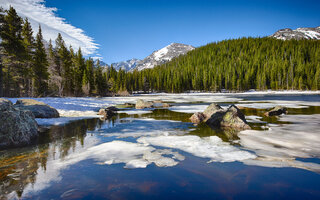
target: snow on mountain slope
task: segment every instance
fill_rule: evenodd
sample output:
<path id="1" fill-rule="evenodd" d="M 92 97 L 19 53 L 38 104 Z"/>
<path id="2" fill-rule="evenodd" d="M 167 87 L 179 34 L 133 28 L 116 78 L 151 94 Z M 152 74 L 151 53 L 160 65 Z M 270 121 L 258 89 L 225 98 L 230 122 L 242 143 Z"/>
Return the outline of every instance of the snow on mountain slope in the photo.
<path id="1" fill-rule="evenodd" d="M 272 35 L 269 37 L 274 37 L 274 38 L 283 40 L 294 39 L 300 40 L 301 39 L 314 39 L 319 40 L 320 38 L 320 25 L 319 27 L 313 28 L 299 28 L 295 30 L 293 30 L 289 28 L 282 29 L 276 32 Z"/>
<path id="2" fill-rule="evenodd" d="M 171 43 L 171 44 L 159 50 L 155 51 L 150 55 L 143 60 L 138 63 L 136 67 L 136 69 L 140 71 L 141 70 L 151 68 L 158 65 L 163 64 L 173 59 L 174 58 L 187 53 L 187 52 L 192 50 L 196 48 L 192 47 L 194 46 L 177 43 Z M 133 70 L 132 68 L 131 72 Z"/>
<path id="3" fill-rule="evenodd" d="M 114 63 L 110 64 L 118 71 L 121 69 L 126 71 L 130 71 L 130 70 L 135 68 L 140 61 L 141 63 L 141 60 L 137 59 L 133 58 L 135 59 L 132 59 L 125 61 Z"/>

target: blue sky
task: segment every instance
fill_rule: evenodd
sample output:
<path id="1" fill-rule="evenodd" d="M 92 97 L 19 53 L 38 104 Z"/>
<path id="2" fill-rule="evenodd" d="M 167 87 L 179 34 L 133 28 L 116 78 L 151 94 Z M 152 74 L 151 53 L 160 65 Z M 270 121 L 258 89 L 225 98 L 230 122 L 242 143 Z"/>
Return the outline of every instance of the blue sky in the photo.
<path id="1" fill-rule="evenodd" d="M 197 47 L 215 41 L 246 36 L 261 37 L 269 35 L 282 28 L 315 27 L 320 26 L 320 0 L 313 0 L 285 1 L 263 0 L 248 1 L 226 0 L 44 0 L 22 0 L 25 1 L 32 1 L 50 8 L 57 8 L 57 11 L 53 11 L 54 15 L 65 19 L 63 22 L 83 30 L 78 42 L 85 41 L 85 45 L 93 45 L 98 44 L 99 49 L 92 48 L 90 54 L 94 50 L 98 56 L 103 57 L 103 61 L 108 63 L 126 60 L 132 58 L 142 59 L 154 51 L 174 42 L 189 44 Z M 4 0 L 7 1 L 15 1 L 18 5 L 19 0 Z M 30 13 L 25 16 L 32 16 Z"/>

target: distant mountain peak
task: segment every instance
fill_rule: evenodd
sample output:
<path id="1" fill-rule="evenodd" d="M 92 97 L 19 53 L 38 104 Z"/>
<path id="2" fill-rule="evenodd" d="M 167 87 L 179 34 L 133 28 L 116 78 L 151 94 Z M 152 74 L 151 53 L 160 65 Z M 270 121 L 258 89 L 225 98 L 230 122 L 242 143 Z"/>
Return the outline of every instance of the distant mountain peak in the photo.
<path id="1" fill-rule="evenodd" d="M 174 58 L 184 54 L 196 48 L 192 47 L 194 46 L 178 43 L 172 43 L 159 50 L 155 51 L 144 59 L 142 60 L 136 59 L 132 59 L 125 61 L 114 63 L 112 63 L 112 65 L 117 71 L 121 69 L 127 71 L 132 71 L 136 69 L 140 71 L 141 70 L 145 69 L 152 68 L 155 66 L 168 62 Z"/>
<path id="2" fill-rule="evenodd" d="M 114 67 L 112 68 L 116 69 L 118 72 L 121 68 L 121 70 L 129 71 L 135 68 L 137 65 L 141 60 L 135 58 L 115 63 L 110 64 Z"/>
<path id="3" fill-rule="evenodd" d="M 138 71 L 145 69 L 152 68 L 155 66 L 163 64 L 167 62 L 168 62 L 174 58 L 187 53 L 188 52 L 196 48 L 192 47 L 194 46 L 178 43 L 172 43 L 167 46 L 159 50 L 155 51 L 150 55 L 140 62 L 138 64 L 136 68 Z"/>
<path id="4" fill-rule="evenodd" d="M 319 40 L 320 38 L 320 25 L 319 27 L 311 28 L 298 28 L 295 30 L 293 30 L 289 28 L 281 29 L 276 32 L 272 35 L 269 37 L 273 37 L 277 39 L 285 40 L 294 39 L 298 40 L 303 39 L 314 39 Z"/>

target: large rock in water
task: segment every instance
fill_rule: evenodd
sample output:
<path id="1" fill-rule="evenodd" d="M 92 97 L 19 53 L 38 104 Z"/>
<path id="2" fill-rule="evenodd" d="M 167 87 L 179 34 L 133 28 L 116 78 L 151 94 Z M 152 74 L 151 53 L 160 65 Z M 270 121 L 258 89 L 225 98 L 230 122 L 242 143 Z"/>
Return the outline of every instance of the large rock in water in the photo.
<path id="1" fill-rule="evenodd" d="M 216 128 L 227 127 L 240 130 L 251 129 L 249 125 L 248 125 L 244 115 L 243 114 L 235 105 L 231 105 L 227 110 L 222 109 L 219 105 L 215 104 L 212 104 L 207 107 L 203 113 L 196 113 L 192 115 L 190 119 L 193 123 L 197 123 L 198 124 L 202 122 L 207 122 L 205 123 L 214 128 Z"/>
<path id="2" fill-rule="evenodd" d="M 241 110 L 234 105 L 231 105 L 224 114 L 220 123 L 220 126 L 225 127 L 229 127 L 237 129 L 245 130 L 246 129 L 251 129 L 246 120 L 244 114 L 240 111 Z"/>
<path id="3" fill-rule="evenodd" d="M 105 108 L 101 108 L 98 113 L 98 115 L 102 115 L 104 119 L 109 119 L 115 115 L 118 110 L 119 112 L 119 109 L 113 106 L 112 106 Z"/>
<path id="4" fill-rule="evenodd" d="M 11 146 L 19 146 L 24 145 L 30 143 L 32 138 L 38 136 L 38 126 L 35 120 L 34 116 L 31 111 L 25 110 L 16 109 L 10 101 L 5 99 L 0 98 L 0 122 L 1 120 L 0 127 L 0 148 L 3 148 Z"/>
<path id="5" fill-rule="evenodd" d="M 58 111 L 54 108 L 42 102 L 37 101 L 32 99 L 19 99 L 14 106 L 15 106 L 15 108 L 22 110 L 28 110 L 32 112 L 36 119 L 37 118 L 58 118 L 59 116 L 59 115 Z"/>
<path id="6" fill-rule="evenodd" d="M 198 124 L 202 122 L 206 122 L 213 114 L 219 111 L 223 111 L 223 109 L 218 105 L 214 103 L 212 103 L 203 111 L 205 112 L 197 112 L 195 113 L 189 118 L 193 123 Z"/>
<path id="7" fill-rule="evenodd" d="M 150 108 L 153 107 L 153 103 L 152 102 L 148 102 L 141 99 L 137 100 L 137 102 L 135 108 L 138 109 Z"/>
<path id="8" fill-rule="evenodd" d="M 278 116 L 282 114 L 286 114 L 288 113 L 286 108 L 281 106 L 277 106 L 275 107 L 271 110 L 265 113 L 266 116 Z"/>

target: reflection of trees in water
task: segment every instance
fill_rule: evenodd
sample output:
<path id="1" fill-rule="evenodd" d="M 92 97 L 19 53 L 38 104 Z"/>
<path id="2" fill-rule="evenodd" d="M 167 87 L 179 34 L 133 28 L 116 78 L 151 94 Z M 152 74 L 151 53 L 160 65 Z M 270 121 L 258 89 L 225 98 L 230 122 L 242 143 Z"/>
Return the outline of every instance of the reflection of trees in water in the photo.
<path id="1" fill-rule="evenodd" d="M 83 145 L 87 130 L 94 130 L 97 125 L 97 119 L 92 119 L 88 120 L 75 121 L 64 126 L 53 126 L 48 130 L 41 133 L 38 139 L 38 144 L 31 147 L 22 147 L 24 148 L 5 150 L 0 153 L 0 199 L 10 198 L 9 194 L 14 195 L 14 191 L 18 197 L 21 197 L 24 189 L 29 184 L 33 185 L 35 183 L 37 176 L 37 172 L 39 168 L 45 171 L 48 159 L 64 159 L 69 153 L 74 151 L 78 140 L 83 147 Z"/>

